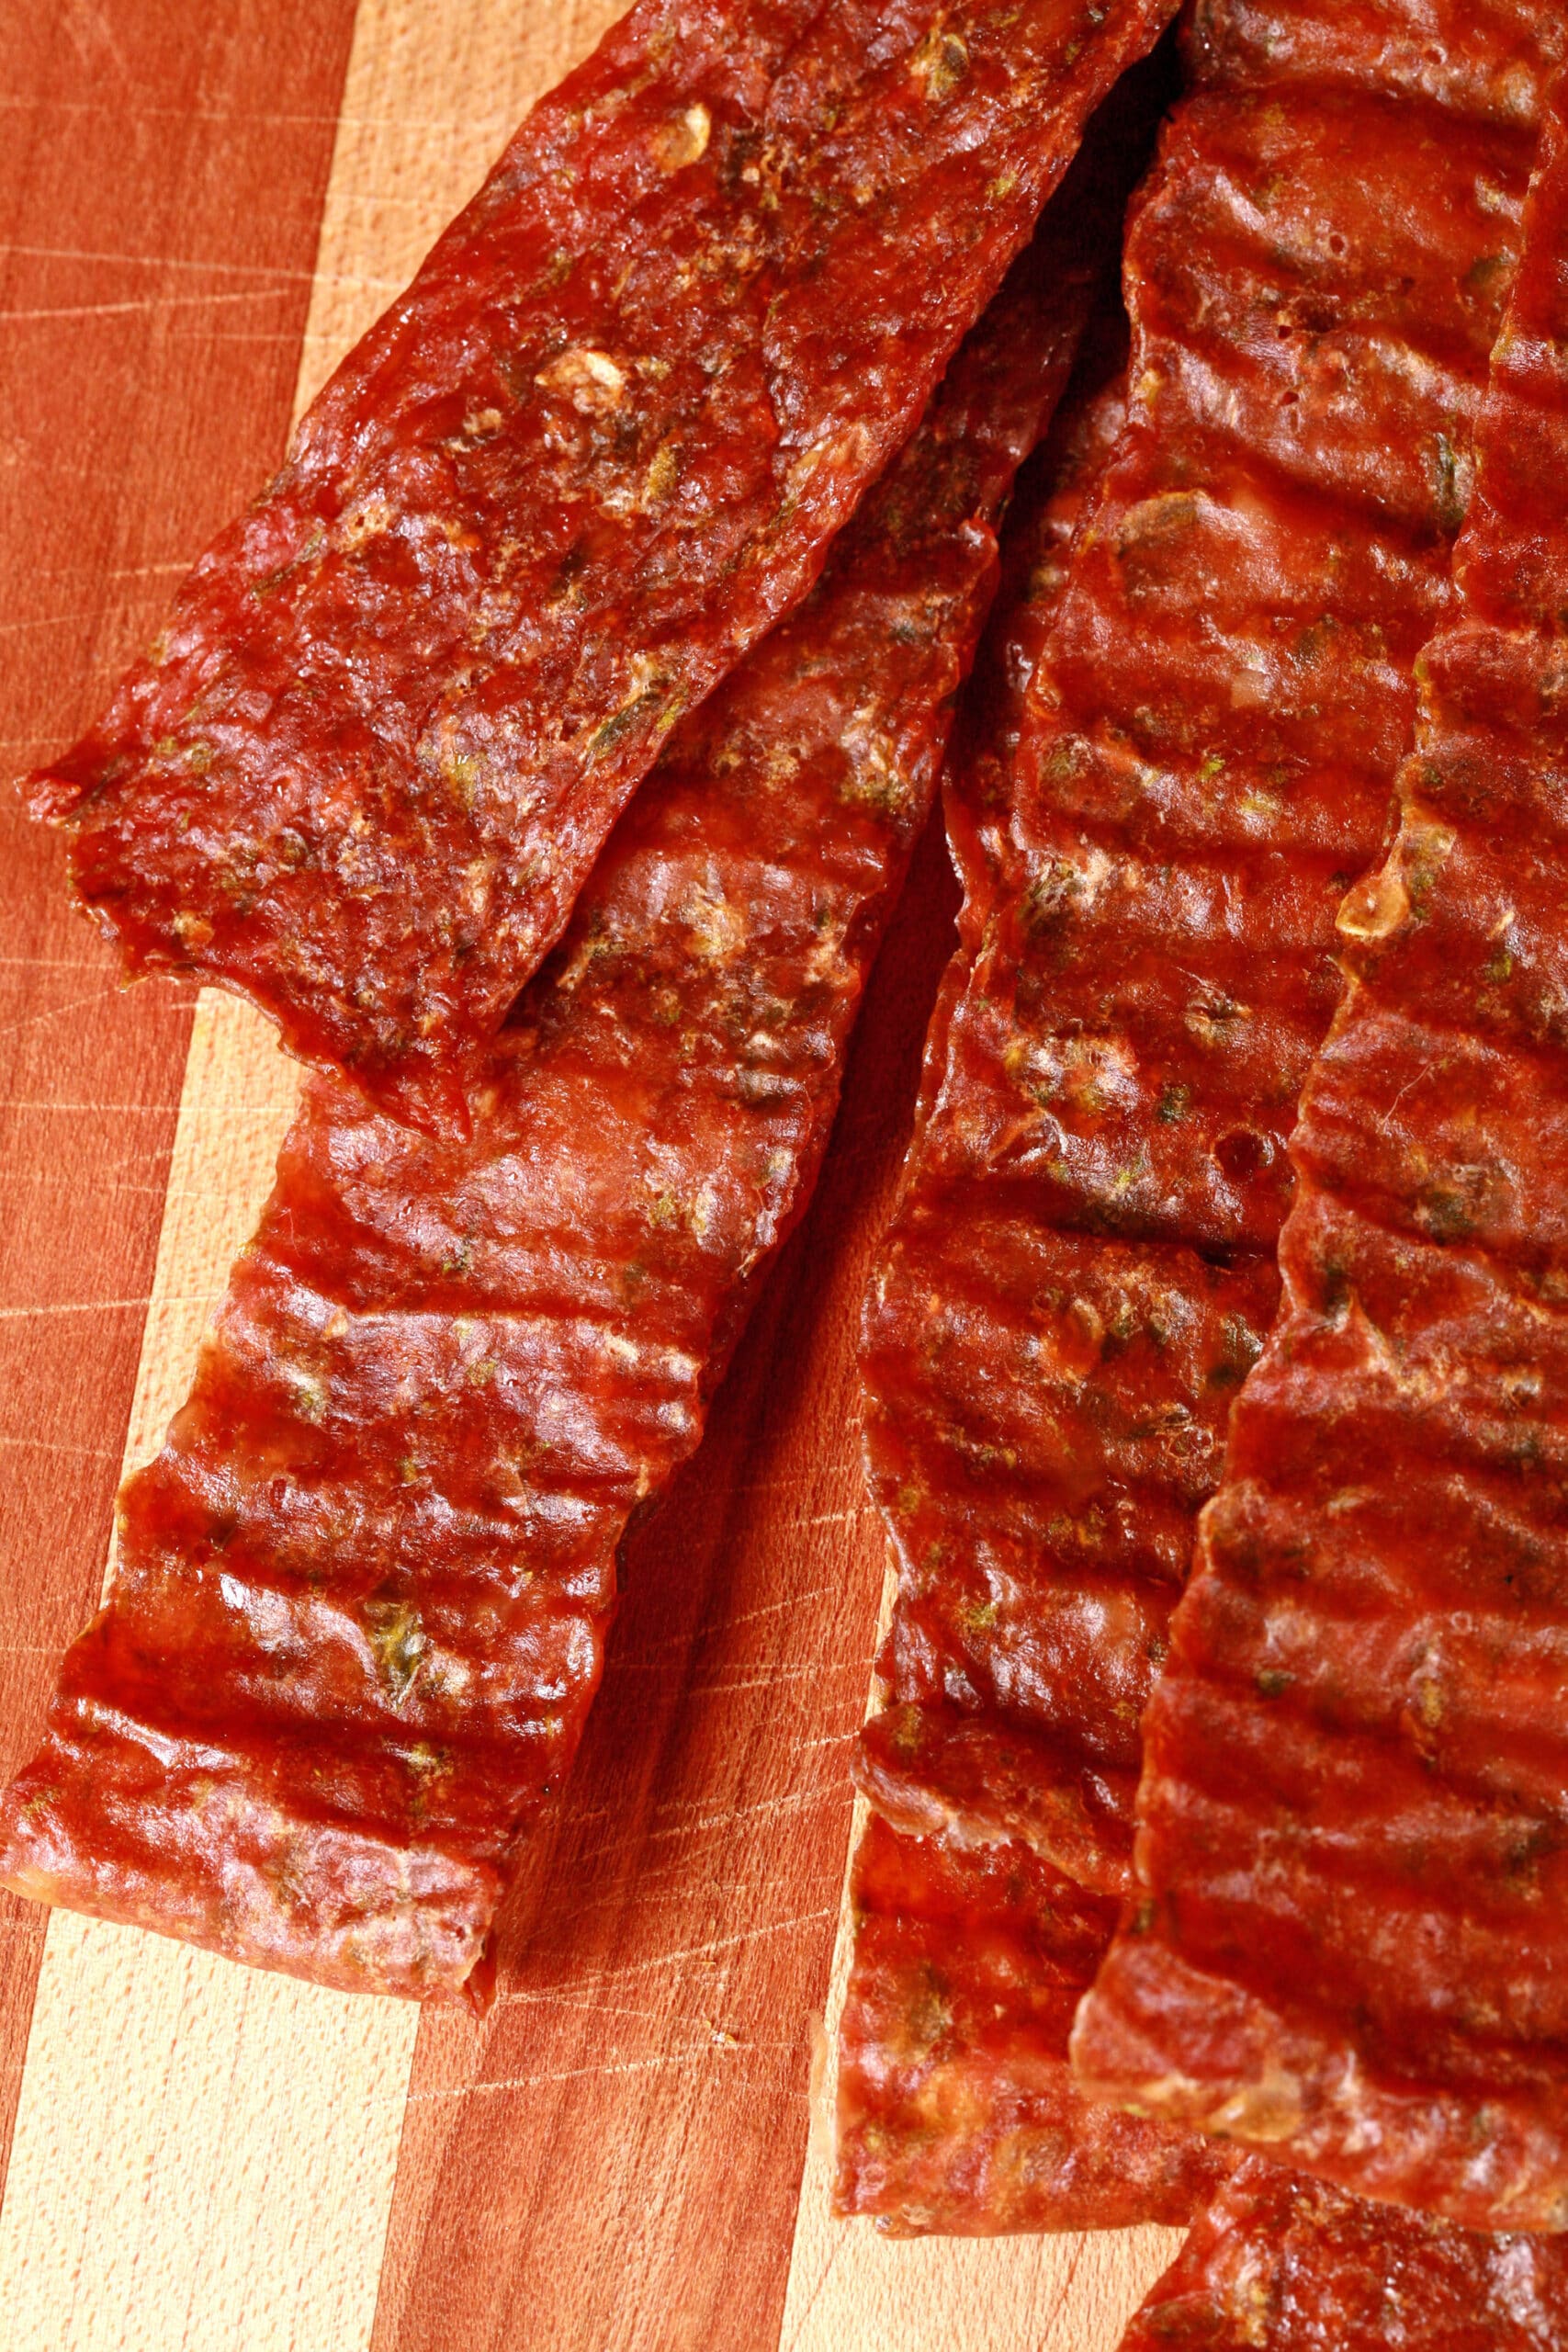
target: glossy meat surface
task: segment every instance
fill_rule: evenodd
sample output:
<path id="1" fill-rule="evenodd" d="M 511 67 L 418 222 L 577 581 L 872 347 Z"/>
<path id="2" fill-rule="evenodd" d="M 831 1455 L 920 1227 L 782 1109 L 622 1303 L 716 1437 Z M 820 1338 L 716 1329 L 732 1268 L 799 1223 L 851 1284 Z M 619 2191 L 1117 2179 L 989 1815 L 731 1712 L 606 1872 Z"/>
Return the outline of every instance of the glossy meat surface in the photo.
<path id="1" fill-rule="evenodd" d="M 855 1963 L 840 2031 L 838 2211 L 875 2217 L 891 2235 L 961 2230 L 966 2233 L 1119 2227 L 1147 2221 L 1185 2222 L 1223 2177 L 1226 2158 L 1195 2136 L 1089 2104 L 1072 2085 L 1066 2053 L 1071 2018 L 1114 1926 L 1115 1905 L 1077 1885 L 1021 1843 L 963 1851 L 933 1839 L 906 1837 L 873 1815 L 857 1852 L 852 1880 Z"/>
<path id="2" fill-rule="evenodd" d="M 944 1748 L 933 1755 L 931 1710 L 889 1710 L 866 1727 L 856 1774 L 876 1808 L 854 1857 L 852 1969 L 838 2038 L 836 2210 L 872 2218 L 888 2233 L 988 2234 L 1189 2219 L 1218 2174 L 1195 2135 L 1126 2129 L 1127 2119 L 1082 2100 L 1071 2086 L 1066 2055 L 1070 2017 L 1110 1941 L 1117 1906 L 1065 1876 L 1027 1841 L 1055 1793 L 1024 1740 L 999 1738 L 994 1726 L 954 1716 Z M 1009 741 L 1077 524 L 1125 416 L 1125 320 L 1109 301 L 1086 345 L 1076 383 L 1019 498 L 1003 548 L 1003 590 L 965 700 L 960 732 L 981 757 Z M 931 1030 L 915 1131 L 924 1132 L 941 1036 L 964 966 L 954 957 Z M 987 851 L 949 797 L 950 838 L 972 896 L 987 870 Z M 978 1848 L 957 1843 L 947 1834 L 983 1806 L 992 1835 Z"/>
<path id="3" fill-rule="evenodd" d="M 1483 424 L 1481 484 L 1458 560 L 1463 607 L 1425 656 L 1422 726 L 1401 778 L 1399 834 L 1382 866 L 1350 893 L 1340 918 L 1352 988 L 1309 1087 L 1294 1144 L 1300 1191 L 1281 1242 L 1285 1311 L 1235 1410 L 1224 1487 L 1210 1510 L 1168 1668 L 1150 1710 L 1138 1859 L 1146 1895 L 1083 2013 L 1075 2047 L 1086 2078 L 1111 2095 L 1237 2136 L 1361 2193 L 1425 2208 L 1477 2229 L 1568 2227 L 1568 1751 L 1562 1699 L 1568 1646 L 1568 947 L 1565 944 L 1568 541 L 1561 488 L 1568 464 L 1568 152 L 1560 86 Z"/>
<path id="4" fill-rule="evenodd" d="M 838 2038 L 835 2209 L 845 2216 L 872 2216 L 888 2234 L 987 2234 L 1188 2220 L 1222 2170 L 1196 2136 L 1156 2130 L 1081 2099 L 1071 2084 L 1065 2053 L 1072 2014 L 1109 1943 L 1117 1906 L 1066 1877 L 1021 1838 L 964 1848 L 946 1834 L 983 1804 L 988 1821 L 1030 1830 L 1053 1792 L 1023 1741 L 1001 1744 L 989 1725 L 955 1719 L 945 1750 L 932 1758 L 930 1710 L 889 1711 L 866 1728 L 856 1773 L 875 1806 L 853 1860 L 852 1969 Z M 966 732 L 989 748 L 1006 737 L 1080 514 L 1125 413 L 1123 321 L 1109 303 L 1003 543 L 1003 594 L 965 703 Z M 985 865 L 985 849 L 949 805 L 950 838 L 972 890 Z M 953 1008 L 956 957 L 931 1029 L 934 1040 Z M 923 1129 L 936 1051 L 929 1043 L 917 1133 Z"/>
<path id="5" fill-rule="evenodd" d="M 1189 21 L 1195 75 L 1208 86 L 1256 84 L 1264 75 L 1284 96 L 1293 84 L 1351 88 L 1402 101 L 1425 101 L 1462 116 L 1534 123 L 1540 112 L 1542 64 L 1562 56 L 1562 33 L 1537 0 L 1295 0 L 1287 9 L 1277 0 L 1195 0 Z"/>
<path id="6" fill-rule="evenodd" d="M 1200 2219 L 1175 2264 L 1156 2285 L 1122 2339 L 1119 2352 L 1561 2352 L 1568 2344 L 1568 2245 L 1554 2237 L 1472 2233 L 1422 2215 L 1394 2212 L 1254 2157 L 1246 2161 Z"/>
<path id="7" fill-rule="evenodd" d="M 511 1845 L 567 1769 L 598 1679 L 622 1533 L 689 1452 L 757 1281 L 807 1200 L 834 1113 L 843 1053 L 881 928 L 934 791 L 952 704 L 993 590 L 999 510 L 1058 396 L 1115 231 L 1089 154 L 956 362 L 918 435 L 859 514 L 813 596 L 680 731 L 601 859 L 558 952 L 522 1000 L 493 1056 L 484 1112 L 468 1140 L 430 1138 L 376 1112 L 347 1081 L 311 1080 L 259 1232 L 243 1258 L 165 1450 L 127 1487 L 113 1597 L 69 1654 L 40 1751 L 5 1796 L 0 1868 L 12 1887 L 346 1987 L 446 1998 L 473 1995 Z"/>
<path id="8" fill-rule="evenodd" d="M 1130 224 L 1124 277 L 1134 339 L 1129 417 L 1043 632 L 995 744 L 959 762 L 954 833 L 968 845 L 960 960 L 931 1047 L 926 1118 L 865 1319 L 869 1473 L 897 1550 L 900 1591 L 883 1665 L 890 1704 L 863 1743 L 862 1784 L 907 1829 L 1024 1838 L 1089 1886 L 1128 1889 L 1141 1713 L 1164 1656 L 1201 1506 L 1218 1482 L 1230 1407 L 1272 1320 L 1296 1096 L 1337 1001 L 1334 914 L 1348 881 L 1375 855 L 1415 712 L 1415 658 L 1450 608 L 1450 548 L 1471 488 L 1470 433 L 1515 254 L 1543 63 L 1560 24 L 1479 11 L 1455 71 L 1418 98 L 1382 74 L 1396 17 L 1419 47 L 1425 7 L 1337 10 L 1279 6 L 1200 10 L 1190 57 L 1197 84 L 1168 126 L 1160 164 Z"/>
<path id="9" fill-rule="evenodd" d="M 1090 108 L 1172 14 L 1175 0 L 964 0 L 941 13 L 875 0 L 641 0 L 591 59 L 536 108 L 477 198 L 314 403 L 281 474 L 192 571 L 164 633 L 88 737 L 35 780 L 34 808 L 71 826 L 79 894 L 120 943 L 130 968 L 192 971 L 256 1000 L 306 1060 L 351 1069 L 380 1103 L 427 1126 L 466 1125 L 485 1046 L 559 931 L 617 814 L 680 719 L 811 584 L 833 535 L 913 428 L 953 349 L 987 301 L 1077 146 Z"/>

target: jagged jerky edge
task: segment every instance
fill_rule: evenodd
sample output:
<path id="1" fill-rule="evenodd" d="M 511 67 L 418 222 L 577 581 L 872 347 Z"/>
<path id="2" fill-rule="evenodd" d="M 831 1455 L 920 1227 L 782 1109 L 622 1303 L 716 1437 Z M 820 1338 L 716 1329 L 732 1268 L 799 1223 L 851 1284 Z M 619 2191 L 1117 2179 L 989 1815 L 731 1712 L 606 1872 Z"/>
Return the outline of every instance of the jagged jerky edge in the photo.
<path id="1" fill-rule="evenodd" d="M 382 1104 L 427 1126 L 465 1125 L 484 1048 L 560 929 L 612 823 L 680 718 L 810 585 L 833 535 L 916 424 L 950 355 L 988 300 L 1077 146 L 1093 105 L 1156 37 L 1175 0 L 964 0 L 931 17 L 863 0 L 640 0 L 592 58 L 536 107 L 473 201 L 314 403 L 276 480 L 195 567 L 164 634 L 84 741 L 35 778 L 34 809 L 71 825 L 76 888 L 137 970 L 190 971 L 253 998 L 305 1060 L 351 1070 Z"/>
<path id="2" fill-rule="evenodd" d="M 1113 2096 L 1237 2136 L 1361 2193 L 1430 2210 L 1471 2228 L 1559 2230 L 1568 2224 L 1568 1826 L 1562 1690 L 1568 1640 L 1568 1259 L 1564 782 L 1568 779 L 1568 535 L 1560 492 L 1568 454 L 1568 145 L 1560 85 L 1547 123 L 1517 286 L 1494 362 L 1475 510 L 1460 548 L 1461 611 L 1424 657 L 1422 725 L 1401 777 L 1399 832 L 1383 865 L 1348 897 L 1340 919 L 1351 989 L 1309 1087 L 1293 1146 L 1300 1188 L 1281 1244 L 1285 1308 L 1235 1412 L 1224 1489 L 1209 1511 L 1172 1657 L 1149 1714 L 1138 1856 L 1145 1895 L 1082 2017 L 1076 2048 L 1086 2078 Z"/>

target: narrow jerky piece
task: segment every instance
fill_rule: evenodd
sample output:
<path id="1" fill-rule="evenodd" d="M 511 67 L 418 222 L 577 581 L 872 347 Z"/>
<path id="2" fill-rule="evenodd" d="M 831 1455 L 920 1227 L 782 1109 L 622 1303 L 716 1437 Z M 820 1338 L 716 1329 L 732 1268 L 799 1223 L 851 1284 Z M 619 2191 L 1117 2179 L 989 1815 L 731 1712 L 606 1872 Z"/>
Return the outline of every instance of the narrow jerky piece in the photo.
<path id="1" fill-rule="evenodd" d="M 1337 1001 L 1333 915 L 1349 878 L 1375 854 L 1414 718 L 1416 654 L 1450 607 L 1449 548 L 1470 487 L 1469 435 L 1515 254 L 1543 46 L 1562 39 L 1544 16 L 1521 67 L 1517 17 L 1482 11 L 1463 39 L 1470 66 L 1418 95 L 1379 79 L 1395 10 L 1346 9 L 1330 55 L 1323 16 L 1279 6 L 1200 12 L 1190 56 L 1198 85 L 1168 127 L 1161 166 L 1131 223 L 1124 276 L 1134 334 L 1130 414 L 1010 732 L 962 771 L 962 820 L 979 844 L 931 1110 L 867 1310 L 864 1352 L 869 1473 L 897 1550 L 900 1593 L 883 1663 L 890 1705 L 864 1735 L 861 1783 L 889 1819 L 913 1831 L 1023 1838 L 1089 1885 L 1127 1889 L 1140 1723 L 1190 1559 L 1196 1510 L 1217 1484 L 1228 1410 L 1277 1304 L 1274 1247 L 1292 1186 L 1284 1148 L 1300 1086 Z"/>
<path id="2" fill-rule="evenodd" d="M 831 537 L 916 423 L 952 351 L 989 299 L 1076 148 L 1091 108 L 1173 12 L 1174 0 L 966 0 L 936 12 L 879 0 L 641 0 L 590 61 L 536 108 L 479 195 L 308 413 L 282 474 L 197 566 L 152 655 L 131 670 L 97 728 L 35 782 L 34 809 L 72 826 L 76 888 L 137 971 L 186 970 L 239 990 L 276 1017 L 292 1052 L 353 1071 L 380 1102 L 424 1124 L 466 1121 L 478 1056 L 559 931 L 610 826 L 679 718 L 810 585 Z"/>
<path id="3" fill-rule="evenodd" d="M 1398 840 L 1340 915 L 1352 988 L 1306 1095 L 1294 1143 L 1300 1191 L 1281 1243 L 1285 1309 L 1235 1415 L 1224 1490 L 1209 1514 L 1168 1669 L 1150 1711 L 1138 1861 L 1147 1893 L 1082 2014 L 1076 2048 L 1086 2078 L 1111 2095 L 1259 2143 L 1347 2187 L 1484 2228 L 1568 2227 L 1568 1752 L 1561 1698 L 1568 1644 L 1568 1244 L 1565 889 L 1568 886 L 1568 534 L 1560 491 L 1568 459 L 1568 147 L 1560 89 L 1544 140 L 1518 286 L 1495 359 L 1475 514 L 1461 546 L 1461 613 L 1427 653 L 1418 745 L 1402 771 Z"/>
<path id="4" fill-rule="evenodd" d="M 942 1838 L 905 1835 L 872 1815 L 852 1865 L 852 1963 L 838 2041 L 836 2211 L 873 2217 L 886 2233 L 983 2234 L 1190 2220 L 1224 2169 L 1200 2141 L 1090 2105 L 1074 2091 L 1066 2059 L 1070 2018 L 1106 1950 L 1116 1917 L 1115 1902 L 1081 1888 L 1021 1842 L 964 1849 Z M 1080 359 L 1080 384 L 1059 415 L 1003 542 L 1003 597 L 964 706 L 971 735 L 980 710 L 986 741 L 1006 741 L 1022 708 L 1023 686 L 1065 570 L 1072 531 L 1125 413 L 1124 324 Z M 973 905 L 987 853 L 950 792 L 949 829 Z M 940 1046 L 928 1049 L 926 1078 L 942 1074 Z M 949 1001 L 933 1016 L 931 1040 L 939 1040 Z M 1002 1794 L 993 1778 L 984 1792 L 994 1804 Z M 916 1132 L 931 1108 L 922 1096 Z M 965 971 L 959 955 L 947 978 Z"/>
<path id="5" fill-rule="evenodd" d="M 689 1453 L 757 1282 L 807 1201 L 835 1109 L 843 1054 L 877 938 L 935 788 L 951 706 L 993 588 L 998 513 L 1061 389 L 1117 220 L 1088 153 L 904 453 L 846 535 L 814 596 L 679 733 L 597 866 L 563 942 L 498 1043 L 485 1114 L 468 1140 L 428 1137 L 378 1113 L 346 1082 L 311 1081 L 259 1232 L 238 1266 L 188 1400 L 161 1455 L 128 1485 L 113 1597 L 68 1656 L 41 1748 L 3 1800 L 0 1872 L 13 1888 L 345 1987 L 451 1999 L 473 1994 L 513 1842 L 566 1771 L 598 1679 L 622 1534 Z"/>
<path id="6" fill-rule="evenodd" d="M 1195 2227 L 1173 2267 L 1158 2280 L 1121 2340 L 1119 2352 L 1562 2352 L 1568 2346 L 1568 2245 L 1559 2237 L 1471 2233 L 1422 2215 L 1392 2211 L 1252 2156 L 1243 2164 Z"/>
<path id="7" fill-rule="evenodd" d="M 874 2216 L 891 2235 L 961 2230 L 967 2233 L 1117 2227 L 1149 2221 L 1185 2222 L 1224 2176 L 1224 2155 L 1194 2135 L 1091 2104 L 1074 2087 L 1066 2057 L 1069 2025 L 1113 1928 L 1116 1905 L 1077 1885 L 1021 1843 L 967 1850 L 899 1833 L 873 1815 L 856 1855 L 852 1883 L 856 1958 L 840 2031 L 837 2212 Z"/>

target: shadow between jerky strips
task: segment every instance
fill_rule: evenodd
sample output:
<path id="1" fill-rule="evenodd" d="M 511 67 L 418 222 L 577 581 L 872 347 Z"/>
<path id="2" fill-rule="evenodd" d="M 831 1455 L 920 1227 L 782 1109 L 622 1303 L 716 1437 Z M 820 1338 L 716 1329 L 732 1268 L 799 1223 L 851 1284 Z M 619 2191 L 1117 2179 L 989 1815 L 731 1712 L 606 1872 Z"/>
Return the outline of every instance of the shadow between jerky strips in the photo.
<path id="1" fill-rule="evenodd" d="M 952 705 L 995 585 L 995 528 L 1014 476 L 1060 394 L 1121 211 L 1091 145 L 951 371 L 918 435 L 848 530 L 814 595 L 682 729 L 597 865 L 559 949 L 521 1000 L 493 1054 L 483 1114 L 468 1140 L 430 1138 L 378 1113 L 345 1081 L 311 1080 L 258 1233 L 237 1265 L 192 1391 L 161 1455 L 125 1489 L 113 1597 L 67 1657 L 42 1747 L 5 1797 L 0 1871 L 12 1887 L 344 1986 L 447 1998 L 472 1992 L 513 1840 L 567 1770 L 598 1681 L 625 1527 L 690 1452 L 760 1276 L 807 1201 L 835 1110 L 844 1052 L 874 952 L 934 790 Z"/>
<path id="2" fill-rule="evenodd" d="M 1471 424 L 1514 257 L 1548 20 L 1477 11 L 1445 57 L 1391 37 L 1398 11 L 1239 4 L 1200 10 L 1189 43 L 1192 80 L 1130 231 L 1124 279 L 1134 334 L 1132 411 L 1010 740 L 956 764 L 953 828 L 967 869 L 958 987 L 865 1328 L 869 1474 L 898 1556 L 898 1600 L 882 1664 L 889 1702 L 863 1741 L 861 1783 L 890 1822 L 914 1831 L 1023 1840 L 1089 1887 L 1127 1891 L 1141 1719 L 1189 1561 L 1197 1510 L 1217 1483 L 1230 1405 L 1272 1318 L 1295 1097 L 1338 997 L 1333 917 L 1345 887 L 1376 851 L 1414 716 L 1414 660 L 1450 605 L 1450 547 L 1469 486 Z"/>
<path id="3" fill-rule="evenodd" d="M 196 566 L 152 655 L 130 671 L 96 729 L 35 780 L 34 810 L 72 826 L 76 888 L 136 970 L 191 971 L 255 1000 L 305 1060 L 351 1069 L 382 1104 L 424 1125 L 465 1125 L 487 1041 L 560 930 L 611 825 L 678 720 L 811 585 L 833 535 L 912 429 L 957 342 L 985 307 L 1075 151 L 1092 107 L 1173 14 L 1175 0 L 970 0 L 944 10 L 859 0 L 644 0 L 531 115 L 479 193 L 311 407 L 277 480 Z"/>
<path id="4" fill-rule="evenodd" d="M 1207 1514 L 1168 1668 L 1150 1709 L 1139 1843 L 1140 1901 L 1079 2020 L 1074 2057 L 1108 2094 L 1242 2138 L 1352 2188 L 1483 2228 L 1568 2228 L 1568 1758 L 1564 1752 L 1568 1235 L 1564 787 L 1568 774 L 1568 531 L 1562 490 L 1568 469 L 1568 123 L 1562 84 L 1549 110 L 1517 287 L 1493 362 L 1474 510 L 1457 553 L 1461 607 L 1424 656 L 1422 723 L 1400 779 L 1400 830 L 1384 864 L 1347 899 L 1340 919 L 1350 989 L 1307 1090 L 1293 1146 L 1300 1189 L 1281 1241 L 1283 1310 L 1235 1413 L 1224 1487 Z"/>

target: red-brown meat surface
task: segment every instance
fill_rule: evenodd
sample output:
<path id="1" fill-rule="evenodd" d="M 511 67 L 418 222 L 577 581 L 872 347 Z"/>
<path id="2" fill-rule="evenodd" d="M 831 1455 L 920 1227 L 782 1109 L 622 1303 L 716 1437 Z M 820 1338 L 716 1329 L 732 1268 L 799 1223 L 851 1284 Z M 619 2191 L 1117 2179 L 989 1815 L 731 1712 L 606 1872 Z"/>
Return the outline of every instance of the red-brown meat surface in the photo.
<path id="1" fill-rule="evenodd" d="M 1114 1926 L 1116 1905 L 1077 1885 L 1021 1843 L 961 1851 L 938 1840 L 904 1836 L 873 1815 L 855 1857 L 852 1892 L 855 1939 L 853 1973 L 839 2033 L 837 2210 L 876 2217 L 893 2235 L 958 2230 L 970 2233 L 1116 2227 L 1149 2221 L 1185 2222 L 1224 2177 L 1226 2154 L 1195 2136 L 1089 2103 L 1073 2086 L 1066 2056 L 1070 2022 Z"/>
<path id="2" fill-rule="evenodd" d="M 979 2234 L 1188 2221 L 1224 2171 L 1224 2162 L 1194 2135 L 1152 2127 L 1082 2099 L 1070 2083 L 1066 2041 L 1073 2013 L 1110 1940 L 1117 1905 L 1078 1886 L 1022 1841 L 963 1849 L 942 1837 L 950 1815 L 927 1795 L 938 1836 L 905 1835 L 873 1814 L 853 1860 L 852 1968 L 838 2037 L 836 2210 L 844 2216 L 871 2216 L 890 2234 Z M 1004 546 L 1004 596 L 967 704 L 969 729 L 991 747 L 1006 738 L 1066 564 L 1073 530 L 1124 413 L 1124 332 L 1109 311 L 1080 364 L 1081 380 L 1058 419 Z M 954 849 L 973 890 L 986 854 L 951 808 Z M 994 1815 L 1008 1797 L 994 1754 L 975 1758 L 985 1800 Z M 886 1784 L 862 1758 L 863 1776 L 879 1794 Z M 932 1020 L 933 1037 L 951 1009 L 951 992 Z"/>
<path id="3" fill-rule="evenodd" d="M 681 718 L 810 585 L 833 535 L 915 424 L 952 351 L 990 297 L 1079 142 L 1090 109 L 1173 12 L 1174 0 L 964 0 L 944 9 L 876 0 L 641 0 L 591 59 L 535 109 L 476 198 L 315 402 L 276 481 L 196 567 L 152 654 L 130 673 L 96 729 L 35 781 L 36 809 L 70 824 L 80 896 L 120 942 L 130 968 L 196 971 L 256 1000 L 306 1060 L 350 1069 L 381 1103 L 427 1125 L 465 1124 L 483 1048 L 561 928 L 613 820 Z"/>
<path id="4" fill-rule="evenodd" d="M 1402 775 L 1398 839 L 1340 916 L 1352 987 L 1308 1089 L 1293 1148 L 1300 1190 L 1281 1242 L 1285 1308 L 1234 1418 L 1224 1487 L 1210 1511 L 1168 1668 L 1148 1715 L 1138 1864 L 1146 1893 L 1081 2017 L 1075 2047 L 1086 2081 L 1148 2109 L 1231 2133 L 1362 2193 L 1422 2207 L 1478 2229 L 1568 2227 L 1568 135 L 1560 87 L 1482 428 L 1480 489 L 1460 553 L 1461 609 L 1424 658 L 1422 726 Z"/>
<path id="5" fill-rule="evenodd" d="M 865 1734 L 861 1781 L 886 1817 L 912 1832 L 1022 1838 L 1091 1887 L 1128 1888 L 1141 1713 L 1164 1656 L 1201 1506 L 1218 1482 L 1229 1409 L 1276 1310 L 1275 1244 L 1292 1186 L 1285 1148 L 1301 1085 L 1337 1001 L 1334 914 L 1348 884 L 1376 855 L 1415 713 L 1415 658 L 1451 609 L 1450 548 L 1471 489 L 1470 435 L 1515 257 L 1546 55 L 1563 44 L 1555 11 L 1274 5 L 1199 7 L 1190 40 L 1191 83 L 1129 231 L 1124 279 L 1133 331 L 1130 414 L 1050 616 L 993 745 L 959 761 L 953 822 L 967 873 L 961 953 L 929 1051 L 925 1117 L 865 1322 L 869 1473 L 896 1543 L 900 1589 L 883 1665 L 889 1703 Z"/>
<path id="6" fill-rule="evenodd" d="M 1471 2233 L 1426 2216 L 1393 2211 L 1254 2157 L 1247 2160 L 1201 2218 L 1174 2265 L 1155 2286 L 1122 2339 L 1119 2352 L 1561 2352 L 1568 2344 L 1568 2243 L 1558 2237 Z"/>
<path id="7" fill-rule="evenodd" d="M 473 1136 L 434 1139 L 376 1113 L 348 1082 L 312 1080 L 258 1234 L 238 1264 L 189 1399 L 159 1457 L 128 1485 L 113 1597 L 69 1654 L 40 1751 L 4 1798 L 0 1867 L 12 1887 L 351 1988 L 460 1998 L 483 1954 L 511 1844 L 567 1769 L 597 1682 L 623 1532 L 698 1441 L 706 1405 L 761 1274 L 808 1198 L 835 1108 L 844 1050 L 882 924 L 931 801 L 952 703 L 993 589 L 998 514 L 1064 384 L 1096 281 L 1112 254 L 1123 189 L 1087 153 L 904 454 L 858 516 L 809 602 L 679 732 L 596 868 L 566 936 L 502 1034 Z"/>

